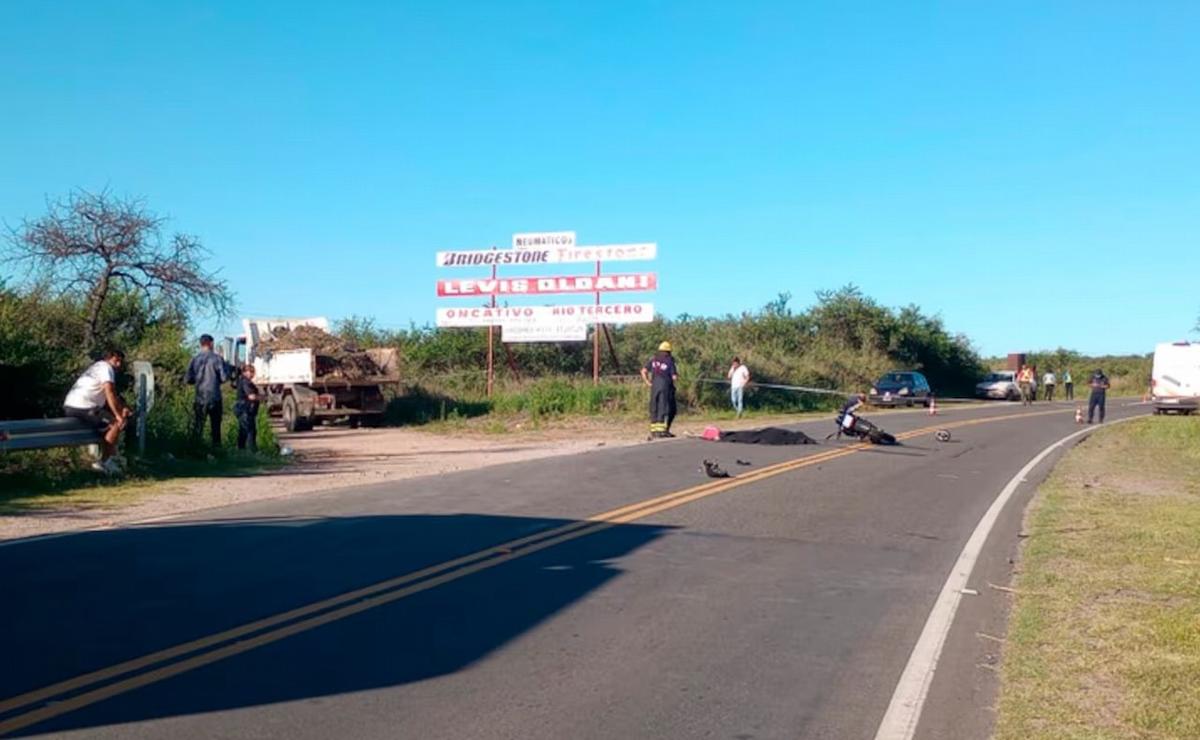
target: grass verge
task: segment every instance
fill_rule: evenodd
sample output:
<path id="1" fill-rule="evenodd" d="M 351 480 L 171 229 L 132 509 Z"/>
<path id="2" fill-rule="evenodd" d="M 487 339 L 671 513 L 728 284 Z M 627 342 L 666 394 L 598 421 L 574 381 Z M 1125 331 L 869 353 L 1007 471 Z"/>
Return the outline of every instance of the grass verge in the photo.
<path id="1" fill-rule="evenodd" d="M 170 483 L 181 483 L 194 479 L 242 477 L 257 474 L 286 465 L 285 460 L 274 455 L 241 453 L 233 450 L 222 452 L 212 459 L 158 458 L 147 460 L 130 460 L 126 476 L 109 478 L 88 469 L 86 455 L 80 450 L 51 450 L 39 453 L 20 453 L 28 461 L 22 466 L 10 465 L 0 477 L 0 516 L 35 514 L 40 511 L 64 508 L 111 508 L 136 502 L 142 496 L 171 490 Z"/>
<path id="2" fill-rule="evenodd" d="M 996 735 L 999 740 L 1139 738 L 1200 738 L 1200 418 L 1153 417 L 1098 431 L 1068 454 L 1040 490 L 1027 526 L 1028 533 L 1004 657 Z"/>

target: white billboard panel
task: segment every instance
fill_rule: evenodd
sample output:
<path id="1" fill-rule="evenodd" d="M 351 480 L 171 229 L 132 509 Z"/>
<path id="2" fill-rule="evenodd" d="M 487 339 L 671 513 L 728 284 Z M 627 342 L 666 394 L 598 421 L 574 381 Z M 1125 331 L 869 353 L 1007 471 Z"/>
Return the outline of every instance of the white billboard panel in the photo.
<path id="1" fill-rule="evenodd" d="M 558 232 L 538 232 L 513 234 L 512 241 L 513 250 L 539 249 L 547 247 L 573 247 L 576 243 L 576 233 L 572 231 L 562 231 Z"/>
<path id="2" fill-rule="evenodd" d="M 570 320 L 547 323 L 502 325 L 501 336 L 501 341 L 505 343 L 585 341 L 587 337 L 587 324 Z"/>
<path id="3" fill-rule="evenodd" d="M 436 327 L 479 327 L 486 326 L 549 325 L 567 322 L 587 324 L 592 323 L 620 324 L 629 323 L 648 323 L 654 320 L 654 307 L 652 303 L 616 303 L 599 305 L 591 304 L 551 306 L 487 307 L 437 308 Z"/>
<path id="4" fill-rule="evenodd" d="M 657 243 L 639 243 L 560 247 L 509 249 L 463 250 L 440 251 L 436 253 L 435 264 L 440 267 L 530 266 L 573 263 L 655 260 L 657 255 Z"/>

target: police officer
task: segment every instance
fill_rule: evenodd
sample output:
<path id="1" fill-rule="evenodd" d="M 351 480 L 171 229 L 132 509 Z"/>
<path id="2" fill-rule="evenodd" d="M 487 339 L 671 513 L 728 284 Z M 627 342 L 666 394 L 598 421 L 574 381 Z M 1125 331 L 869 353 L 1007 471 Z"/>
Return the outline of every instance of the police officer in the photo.
<path id="1" fill-rule="evenodd" d="M 1099 411 L 1099 422 L 1103 423 L 1105 419 L 1106 393 L 1110 385 L 1109 380 L 1101 369 L 1097 369 L 1092 375 L 1089 381 L 1089 385 L 1091 389 L 1088 405 L 1088 424 L 1093 423 L 1094 412 Z"/>
<path id="2" fill-rule="evenodd" d="M 669 341 L 664 341 L 658 346 L 658 351 L 641 370 L 643 381 L 651 388 L 649 405 L 650 419 L 650 437 L 673 437 L 670 428 L 677 411 L 675 389 L 675 383 L 679 379 L 672 353 L 672 347 Z"/>
<path id="3" fill-rule="evenodd" d="M 204 334 L 200 337 L 200 352 L 193 357 L 186 372 L 186 383 L 195 386 L 194 414 L 192 430 L 193 440 L 199 440 L 206 420 L 210 422 L 211 442 L 214 448 L 221 447 L 221 423 L 223 412 L 221 387 L 229 378 L 229 367 L 223 358 L 216 353 L 213 347 L 214 341 L 212 335 Z"/>
<path id="4" fill-rule="evenodd" d="M 236 384 L 236 394 L 235 413 L 238 423 L 237 446 L 238 450 L 244 450 L 248 447 L 250 452 L 257 452 L 257 420 L 260 404 L 259 400 L 260 396 L 258 388 L 254 382 L 255 368 L 253 364 L 246 363 Z"/>

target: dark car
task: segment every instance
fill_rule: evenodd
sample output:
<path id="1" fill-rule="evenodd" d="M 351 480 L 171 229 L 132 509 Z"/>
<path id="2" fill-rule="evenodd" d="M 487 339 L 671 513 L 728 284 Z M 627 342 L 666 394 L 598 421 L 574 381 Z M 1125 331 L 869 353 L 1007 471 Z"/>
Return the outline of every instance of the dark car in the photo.
<path id="1" fill-rule="evenodd" d="M 921 373 L 913 371 L 894 371 L 883 374 L 870 389 L 869 400 L 872 405 L 881 406 L 894 406 L 905 405 L 910 407 L 919 402 L 928 407 L 931 391 L 928 382 Z"/>

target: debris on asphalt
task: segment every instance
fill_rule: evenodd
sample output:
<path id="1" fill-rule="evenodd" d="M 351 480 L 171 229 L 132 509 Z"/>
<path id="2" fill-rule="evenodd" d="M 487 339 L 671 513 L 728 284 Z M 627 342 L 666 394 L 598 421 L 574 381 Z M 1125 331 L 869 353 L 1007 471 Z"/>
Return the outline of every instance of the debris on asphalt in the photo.
<path id="1" fill-rule="evenodd" d="M 702 462 L 706 476 L 713 478 L 728 478 L 732 477 L 728 472 L 723 469 L 715 462 L 708 460 L 703 460 Z"/>
<path id="2" fill-rule="evenodd" d="M 947 442 L 951 440 L 951 434 L 949 430 L 945 429 L 938 429 L 935 435 L 936 439 L 941 442 Z"/>
<path id="3" fill-rule="evenodd" d="M 736 459 L 735 461 L 737 465 L 747 466 L 751 466 L 752 464 L 749 460 Z"/>
<path id="4" fill-rule="evenodd" d="M 980 594 L 977 590 L 969 588 L 964 588 L 960 590 L 960 594 L 968 595 L 977 596 Z"/>

